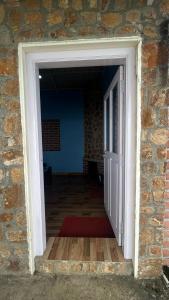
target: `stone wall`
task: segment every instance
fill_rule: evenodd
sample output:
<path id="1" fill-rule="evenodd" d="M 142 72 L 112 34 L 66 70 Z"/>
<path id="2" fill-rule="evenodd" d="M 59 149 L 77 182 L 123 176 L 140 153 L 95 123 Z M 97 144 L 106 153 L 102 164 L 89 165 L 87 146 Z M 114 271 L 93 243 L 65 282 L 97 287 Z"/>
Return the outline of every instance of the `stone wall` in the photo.
<path id="1" fill-rule="evenodd" d="M 103 173 L 103 98 L 102 91 L 96 90 L 90 90 L 90 92 L 86 92 L 85 95 L 85 112 L 84 116 L 85 140 L 85 144 L 84 169 L 84 173 L 86 173 L 88 169 L 88 161 L 97 161 L 97 165 L 99 173 Z"/>
<path id="2" fill-rule="evenodd" d="M 168 24 L 169 4 L 168 0 L 112 0 L 84 0 L 60 0 L 56 1 L 48 0 L 1 0 L 0 5 L 0 101 L 1 108 L 0 113 L 1 118 L 0 129 L 0 149 L 1 153 L 0 168 L 1 193 L 0 198 L 0 273 L 24 272 L 28 272 L 28 251 L 26 231 L 23 168 L 21 123 L 20 125 L 20 107 L 18 75 L 18 60 L 17 51 L 19 42 L 72 39 L 139 35 L 143 38 L 142 55 L 142 125 L 141 148 L 141 186 L 139 271 L 139 276 L 156 276 L 160 274 L 163 261 L 169 263 L 169 252 L 167 248 L 169 240 L 169 211 L 168 173 L 169 163 L 166 162 L 168 155 L 166 144 L 168 140 L 168 110 L 169 98 L 168 79 Z"/>

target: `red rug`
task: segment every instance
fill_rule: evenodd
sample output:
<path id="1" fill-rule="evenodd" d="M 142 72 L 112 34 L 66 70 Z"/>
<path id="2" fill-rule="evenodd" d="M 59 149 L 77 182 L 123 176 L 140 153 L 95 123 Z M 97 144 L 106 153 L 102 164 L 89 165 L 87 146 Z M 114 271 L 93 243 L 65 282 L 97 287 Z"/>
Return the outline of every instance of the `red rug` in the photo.
<path id="1" fill-rule="evenodd" d="M 69 216 L 71 217 L 66 217 L 64 218 L 64 222 L 61 228 L 59 233 L 59 237 L 87 237 L 110 238 L 114 238 L 115 236 L 108 218 L 104 217 L 81 217 Z"/>

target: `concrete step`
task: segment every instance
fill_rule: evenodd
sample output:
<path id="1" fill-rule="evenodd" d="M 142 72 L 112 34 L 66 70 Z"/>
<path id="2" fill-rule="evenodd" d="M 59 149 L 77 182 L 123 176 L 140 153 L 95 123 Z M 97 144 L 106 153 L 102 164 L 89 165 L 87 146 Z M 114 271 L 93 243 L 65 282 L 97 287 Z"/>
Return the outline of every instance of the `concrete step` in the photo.
<path id="1" fill-rule="evenodd" d="M 36 267 L 36 272 L 40 273 L 59 274 L 91 274 L 95 275 L 97 274 L 126 275 L 132 275 L 133 273 L 133 265 L 131 261 L 120 262 L 100 261 L 91 261 L 59 260 L 51 260 L 45 259 L 42 257 L 36 257 L 35 261 Z"/>

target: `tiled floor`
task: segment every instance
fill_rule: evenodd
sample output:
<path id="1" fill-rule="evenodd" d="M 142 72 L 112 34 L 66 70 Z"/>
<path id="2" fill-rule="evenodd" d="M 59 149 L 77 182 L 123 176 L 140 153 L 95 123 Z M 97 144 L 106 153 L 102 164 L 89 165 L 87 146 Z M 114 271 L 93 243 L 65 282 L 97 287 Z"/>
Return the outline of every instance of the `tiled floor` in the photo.
<path id="1" fill-rule="evenodd" d="M 47 238 L 57 236 L 63 223 L 64 218 L 67 216 L 93 216 L 99 217 L 107 216 L 104 207 L 104 203 L 103 188 L 93 183 L 89 183 L 83 176 L 54 176 L 52 186 L 45 189 L 46 223 Z"/>

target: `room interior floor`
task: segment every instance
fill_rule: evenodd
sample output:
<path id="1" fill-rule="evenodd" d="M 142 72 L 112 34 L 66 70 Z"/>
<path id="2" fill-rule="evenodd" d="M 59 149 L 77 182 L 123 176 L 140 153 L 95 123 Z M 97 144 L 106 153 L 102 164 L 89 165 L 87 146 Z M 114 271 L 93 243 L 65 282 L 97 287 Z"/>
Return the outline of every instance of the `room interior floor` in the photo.
<path id="1" fill-rule="evenodd" d="M 103 217 L 107 217 L 104 207 L 104 201 L 103 186 L 100 186 L 96 183 L 90 181 L 84 176 L 53 176 L 52 185 L 45 187 L 45 197 L 46 219 L 47 245 L 44 258 L 52 260 L 59 260 L 104 261 L 109 261 L 122 262 L 124 259 L 121 247 L 118 246 L 115 238 L 104 238 L 72 237 L 60 237 L 58 236 L 65 217 L 72 216 Z"/>
<path id="2" fill-rule="evenodd" d="M 91 182 L 84 176 L 71 175 L 73 176 L 53 176 L 52 185 L 45 188 L 45 195 L 46 217 L 46 224 L 47 238 L 49 237 L 58 236 L 61 227 L 63 223 L 65 217 L 70 216 L 75 216 L 102 217 L 106 217 L 106 213 L 104 208 L 103 187 L 99 186 L 95 183 Z"/>

